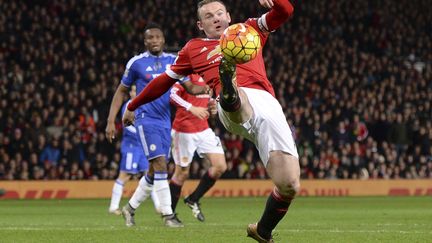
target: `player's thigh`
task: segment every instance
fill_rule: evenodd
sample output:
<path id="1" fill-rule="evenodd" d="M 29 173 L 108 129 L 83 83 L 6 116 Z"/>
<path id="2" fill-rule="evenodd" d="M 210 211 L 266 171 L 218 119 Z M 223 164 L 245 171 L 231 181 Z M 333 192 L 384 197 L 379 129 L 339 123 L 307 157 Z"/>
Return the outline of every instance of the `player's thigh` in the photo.
<path id="1" fill-rule="evenodd" d="M 145 154 L 150 162 L 155 158 L 163 156 L 167 160 L 169 157 L 170 147 L 171 141 L 170 128 L 159 127 L 159 126 L 152 124 L 145 124 L 137 122 L 136 125 L 138 132 L 139 139 L 143 148 Z"/>
<path id="2" fill-rule="evenodd" d="M 189 166 L 193 158 L 195 150 L 197 149 L 197 145 L 195 141 L 195 134 L 193 133 L 186 133 L 178 132 L 174 130 L 173 129 L 171 133 L 173 142 L 172 151 L 172 156 L 176 165 L 183 167 L 185 167 Z"/>
<path id="3" fill-rule="evenodd" d="M 214 133 L 212 129 L 209 128 L 205 130 L 196 134 L 196 140 L 197 148 L 196 150 L 198 154 L 202 157 L 202 155 L 207 154 L 217 154 L 224 155 L 224 153 L 222 145 L 219 137 Z"/>
<path id="4" fill-rule="evenodd" d="M 266 166 L 270 156 L 270 152 L 280 150 L 297 157 L 298 155 L 294 140 L 289 126 L 287 122 L 281 106 L 278 102 L 272 95 L 265 91 L 247 88 L 241 88 L 248 96 L 250 104 L 254 109 L 253 116 L 248 121 L 241 124 L 235 123 L 222 113 L 219 114 L 220 119 L 229 132 L 241 135 L 254 143 L 259 153 L 259 154 L 262 161 Z"/>

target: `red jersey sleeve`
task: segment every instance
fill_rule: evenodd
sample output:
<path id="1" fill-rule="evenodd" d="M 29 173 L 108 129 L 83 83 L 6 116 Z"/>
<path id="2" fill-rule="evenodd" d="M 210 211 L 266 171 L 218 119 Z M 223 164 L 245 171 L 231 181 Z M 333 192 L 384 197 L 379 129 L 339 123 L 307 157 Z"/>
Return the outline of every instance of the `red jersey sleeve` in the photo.
<path id="1" fill-rule="evenodd" d="M 189 50 L 190 42 L 188 42 L 178 53 L 178 55 L 175 61 L 166 72 L 168 76 L 174 79 L 178 79 L 179 80 L 188 75 L 194 72 L 193 71 L 193 70 L 189 54 Z"/>
<path id="2" fill-rule="evenodd" d="M 127 108 L 129 111 L 133 111 L 136 109 L 141 105 L 148 103 L 158 98 L 164 94 L 164 93 L 170 89 L 170 88 L 177 80 L 170 77 L 165 72 L 152 80 L 128 105 Z"/>
<path id="3" fill-rule="evenodd" d="M 274 0 L 274 5 L 270 11 L 262 15 L 260 18 L 256 19 L 256 24 L 255 28 L 265 33 L 272 32 L 278 28 L 293 15 L 294 9 L 293 5 L 291 4 L 289 0 Z"/>

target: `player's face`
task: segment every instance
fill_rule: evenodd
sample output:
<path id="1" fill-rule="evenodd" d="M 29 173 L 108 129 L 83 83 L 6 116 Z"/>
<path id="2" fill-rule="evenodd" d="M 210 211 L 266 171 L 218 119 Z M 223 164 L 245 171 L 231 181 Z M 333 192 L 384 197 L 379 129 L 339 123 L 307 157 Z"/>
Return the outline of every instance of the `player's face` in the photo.
<path id="1" fill-rule="evenodd" d="M 150 29 L 146 30 L 144 37 L 144 43 L 146 48 L 151 54 L 156 55 L 160 54 L 162 52 L 164 44 L 165 44 L 165 39 L 163 34 L 161 30 L 157 28 L 152 28 L 154 29 Z"/>
<path id="2" fill-rule="evenodd" d="M 218 2 L 212 2 L 202 6 L 198 11 L 198 13 L 200 18 L 197 22 L 198 28 L 203 31 L 204 31 L 207 37 L 210 38 L 218 39 L 226 28 L 228 27 L 231 20 L 230 16 L 226 9 L 224 5 Z"/>

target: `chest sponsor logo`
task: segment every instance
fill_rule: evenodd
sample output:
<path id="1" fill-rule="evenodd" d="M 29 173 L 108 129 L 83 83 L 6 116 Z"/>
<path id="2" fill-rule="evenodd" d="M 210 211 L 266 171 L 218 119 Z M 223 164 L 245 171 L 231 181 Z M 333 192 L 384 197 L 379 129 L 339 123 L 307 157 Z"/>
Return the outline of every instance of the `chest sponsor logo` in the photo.
<path id="1" fill-rule="evenodd" d="M 147 80 L 150 80 L 155 78 L 161 74 L 159 73 L 157 74 L 146 74 L 145 77 Z"/>
<path id="2" fill-rule="evenodd" d="M 221 50 L 219 45 L 216 45 L 214 49 L 207 54 L 207 60 L 209 60 L 215 56 L 217 55 L 221 55 Z"/>

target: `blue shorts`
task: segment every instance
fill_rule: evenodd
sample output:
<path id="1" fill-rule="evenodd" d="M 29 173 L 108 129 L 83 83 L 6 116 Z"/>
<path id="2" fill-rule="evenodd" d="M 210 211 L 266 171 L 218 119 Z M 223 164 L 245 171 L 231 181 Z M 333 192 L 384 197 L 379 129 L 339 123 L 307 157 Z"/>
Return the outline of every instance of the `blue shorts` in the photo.
<path id="1" fill-rule="evenodd" d="M 142 149 L 142 148 L 139 147 L 135 149 L 130 149 L 122 150 L 121 156 L 120 169 L 121 172 L 125 172 L 129 174 L 137 174 L 148 170 L 149 168 L 149 163 Z"/>
<path id="2" fill-rule="evenodd" d="M 143 124 L 143 119 L 139 119 L 135 121 L 135 126 L 137 129 L 138 136 L 148 160 L 151 160 L 158 157 L 165 156 L 166 160 L 168 161 L 170 157 L 171 141 L 171 128 L 160 127 L 156 124 Z"/>

